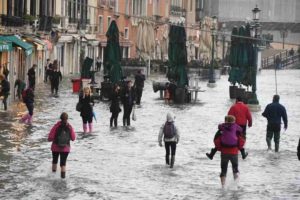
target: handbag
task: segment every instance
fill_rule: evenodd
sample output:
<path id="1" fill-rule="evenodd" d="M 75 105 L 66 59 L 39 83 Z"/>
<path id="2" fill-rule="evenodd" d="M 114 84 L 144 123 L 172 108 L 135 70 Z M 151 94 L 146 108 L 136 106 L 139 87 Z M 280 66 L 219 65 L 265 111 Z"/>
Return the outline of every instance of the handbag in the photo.
<path id="1" fill-rule="evenodd" d="M 137 119 L 135 111 L 135 107 L 133 107 L 132 118 L 133 121 L 136 121 Z"/>
<path id="2" fill-rule="evenodd" d="M 76 105 L 76 111 L 81 112 L 82 110 L 82 103 L 79 101 Z"/>

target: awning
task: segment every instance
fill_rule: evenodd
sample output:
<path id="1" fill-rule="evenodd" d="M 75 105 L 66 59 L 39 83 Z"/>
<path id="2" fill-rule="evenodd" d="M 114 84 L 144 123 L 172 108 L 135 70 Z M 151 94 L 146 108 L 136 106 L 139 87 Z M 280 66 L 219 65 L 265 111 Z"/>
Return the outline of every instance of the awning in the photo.
<path id="1" fill-rule="evenodd" d="M 47 44 L 43 41 L 37 38 L 31 37 L 25 37 L 27 36 L 23 37 L 29 42 L 35 45 L 36 46 L 38 47 L 35 49 L 40 50 L 46 50 L 47 48 Z"/>
<path id="2" fill-rule="evenodd" d="M 66 41 L 66 43 L 74 41 L 73 40 L 73 39 L 72 35 L 61 35 L 59 38 L 58 42 L 63 43 L 65 43 Z"/>
<path id="3" fill-rule="evenodd" d="M 12 42 L 8 41 L 4 39 L 1 39 L 0 37 L 0 52 L 9 51 L 13 50 L 12 49 Z"/>
<path id="4" fill-rule="evenodd" d="M 13 43 L 13 46 L 18 46 L 25 50 L 25 53 L 27 56 L 31 54 L 32 52 L 33 46 L 30 44 L 23 41 L 17 37 L 12 35 L 10 36 L 0 36 L 0 39 L 3 38 L 6 40 L 7 40 Z"/>
<path id="5" fill-rule="evenodd" d="M 47 44 L 47 50 L 51 51 L 53 47 L 52 43 L 48 40 L 45 39 L 41 40 Z"/>

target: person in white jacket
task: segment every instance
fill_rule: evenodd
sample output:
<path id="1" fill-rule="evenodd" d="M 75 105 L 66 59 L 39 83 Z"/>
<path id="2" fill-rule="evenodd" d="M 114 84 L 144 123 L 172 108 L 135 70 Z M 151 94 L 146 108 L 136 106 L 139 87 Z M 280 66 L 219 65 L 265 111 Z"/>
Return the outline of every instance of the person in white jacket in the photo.
<path id="1" fill-rule="evenodd" d="M 162 125 L 159 132 L 158 139 L 159 146 L 163 147 L 162 143 L 162 139 L 164 140 L 166 153 L 165 160 L 166 158 L 166 164 L 171 166 L 169 167 L 172 168 L 173 168 L 175 160 L 176 146 L 179 141 L 180 136 L 178 128 L 175 125 L 173 116 L 169 113 L 168 113 L 166 118 L 166 122 Z M 169 159 L 170 153 L 170 149 L 171 151 L 171 164 Z"/>

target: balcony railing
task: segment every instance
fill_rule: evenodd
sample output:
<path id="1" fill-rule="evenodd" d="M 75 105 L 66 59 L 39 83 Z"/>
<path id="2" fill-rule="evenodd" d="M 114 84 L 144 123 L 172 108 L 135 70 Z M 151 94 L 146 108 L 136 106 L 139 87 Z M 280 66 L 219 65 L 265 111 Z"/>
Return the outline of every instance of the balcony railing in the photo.
<path id="1" fill-rule="evenodd" d="M 12 16 L 5 15 L 1 15 L 1 24 L 2 26 L 6 26 L 19 27 L 25 25 L 25 21 L 22 17 Z"/>
<path id="2" fill-rule="evenodd" d="M 186 10 L 182 8 L 179 6 L 170 6 L 170 15 L 177 16 L 181 16 L 185 17 L 186 15 Z"/>

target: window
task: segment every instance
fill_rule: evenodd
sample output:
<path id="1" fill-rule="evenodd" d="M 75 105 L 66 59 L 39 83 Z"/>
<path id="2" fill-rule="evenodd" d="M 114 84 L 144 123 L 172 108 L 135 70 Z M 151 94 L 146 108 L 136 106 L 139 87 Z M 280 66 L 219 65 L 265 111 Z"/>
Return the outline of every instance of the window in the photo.
<path id="1" fill-rule="evenodd" d="M 129 39 L 129 28 L 125 28 L 124 31 L 124 39 Z"/>
<path id="2" fill-rule="evenodd" d="M 111 21 L 111 16 L 109 16 L 107 18 L 108 26 L 109 28 Z"/>
<path id="3" fill-rule="evenodd" d="M 121 48 L 122 54 L 122 58 L 129 58 L 129 51 L 130 51 L 129 47 L 126 47 L 122 46 Z"/>
<path id="4" fill-rule="evenodd" d="M 103 16 L 99 16 L 99 33 L 101 33 L 102 35 L 103 31 Z"/>
<path id="5" fill-rule="evenodd" d="M 129 5 L 129 0 L 126 0 L 125 3 L 125 14 L 128 15 L 130 14 Z"/>
<path id="6" fill-rule="evenodd" d="M 158 4 L 160 4 L 159 1 L 160 0 L 153 0 L 153 14 L 156 15 L 160 15 L 160 5 Z"/>
<path id="7" fill-rule="evenodd" d="M 148 15 L 147 14 L 147 0 L 133 0 L 132 5 L 133 15 L 144 16 Z"/>

